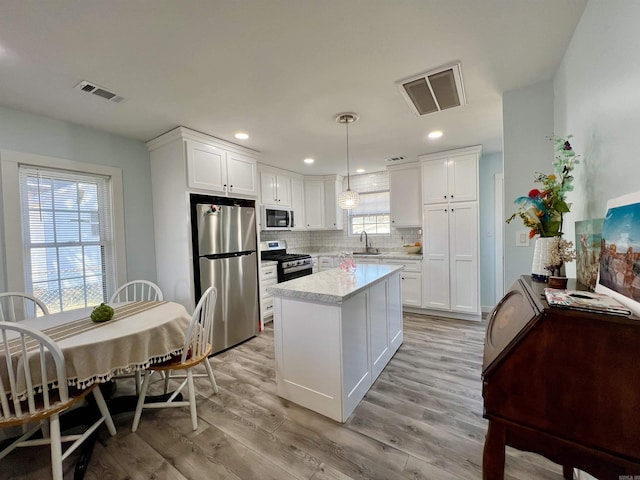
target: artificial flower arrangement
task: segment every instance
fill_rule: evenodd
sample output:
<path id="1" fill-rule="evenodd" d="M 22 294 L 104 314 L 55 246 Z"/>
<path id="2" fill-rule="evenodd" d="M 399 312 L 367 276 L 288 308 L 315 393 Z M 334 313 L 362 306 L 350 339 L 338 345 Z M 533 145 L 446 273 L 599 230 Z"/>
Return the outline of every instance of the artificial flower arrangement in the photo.
<path id="1" fill-rule="evenodd" d="M 530 190 L 527 196 L 518 197 L 515 202 L 519 207 L 518 211 L 506 220 L 509 224 L 517 215 L 521 218 L 525 227 L 529 228 L 529 238 L 539 235 L 541 237 L 555 237 L 547 263 L 544 267 L 554 275 L 559 275 L 564 263 L 569 262 L 575 259 L 575 250 L 573 250 L 573 242 L 562 239 L 563 214 L 570 212 L 570 205 L 566 201 L 566 193 L 573 190 L 572 181 L 573 181 L 572 170 L 580 162 L 569 141 L 573 135 L 569 135 L 566 139 L 558 136 L 549 137 L 554 143 L 556 153 L 553 165 L 555 173 L 549 174 L 537 173 L 534 182 L 541 184 L 541 190 L 537 188 Z"/>

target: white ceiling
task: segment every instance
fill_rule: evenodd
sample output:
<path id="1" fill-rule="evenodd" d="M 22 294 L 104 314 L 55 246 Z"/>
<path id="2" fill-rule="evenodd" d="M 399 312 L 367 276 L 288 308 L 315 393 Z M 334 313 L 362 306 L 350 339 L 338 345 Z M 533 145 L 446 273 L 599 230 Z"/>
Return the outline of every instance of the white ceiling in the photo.
<path id="1" fill-rule="evenodd" d="M 584 8 L 587 0 L 39 0 L 0 0 L 0 105 L 76 123 L 147 142 L 179 124 L 257 150 L 265 163 L 308 174 L 346 173 L 345 128 L 334 120 L 338 112 L 351 111 L 359 114 L 361 119 L 350 127 L 351 174 L 360 166 L 374 172 L 387 166 L 386 158 L 403 155 L 412 160 L 421 154 L 480 144 L 487 153 L 502 151 L 502 93 L 552 78 Z M 399 92 L 395 81 L 455 61 L 460 61 L 468 105 L 420 117 L 411 112 Z M 73 88 L 82 80 L 93 82 L 125 98 L 119 105 Z M 445 133 L 439 141 L 428 141 L 425 134 L 437 128 Z M 238 142 L 233 134 L 241 130 L 249 133 L 250 139 Z M 317 159 L 311 168 L 301 163 L 305 156 Z"/>

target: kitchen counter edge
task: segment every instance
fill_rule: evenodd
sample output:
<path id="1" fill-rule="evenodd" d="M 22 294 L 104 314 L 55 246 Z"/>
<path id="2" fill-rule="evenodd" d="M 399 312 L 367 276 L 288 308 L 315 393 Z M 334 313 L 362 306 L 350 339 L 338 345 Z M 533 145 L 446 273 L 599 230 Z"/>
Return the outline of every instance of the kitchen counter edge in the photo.
<path id="1" fill-rule="evenodd" d="M 372 264 L 360 265 L 356 264 L 356 272 L 352 275 L 343 274 L 338 267 L 278 284 L 268 288 L 267 292 L 276 296 L 330 304 L 341 304 L 345 300 L 372 285 L 402 270 L 402 266 L 378 264 Z"/>

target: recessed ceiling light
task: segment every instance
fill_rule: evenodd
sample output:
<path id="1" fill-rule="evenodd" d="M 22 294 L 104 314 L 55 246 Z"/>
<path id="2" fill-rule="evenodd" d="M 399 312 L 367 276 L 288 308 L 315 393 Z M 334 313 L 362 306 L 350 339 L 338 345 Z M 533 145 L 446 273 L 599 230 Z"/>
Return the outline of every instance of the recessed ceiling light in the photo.
<path id="1" fill-rule="evenodd" d="M 366 170 L 362 168 L 359 168 L 355 171 L 358 173 L 364 173 Z"/>
<path id="2" fill-rule="evenodd" d="M 437 130 L 429 133 L 428 136 L 429 139 L 435 139 L 439 138 L 443 136 L 443 132 L 441 131 Z"/>
<path id="3" fill-rule="evenodd" d="M 306 158 L 302 161 L 304 161 L 304 163 L 309 164 L 313 164 L 315 160 L 312 158 Z"/>
<path id="4" fill-rule="evenodd" d="M 249 138 L 249 136 L 247 133 L 241 132 L 239 132 L 235 134 L 235 138 L 242 140 L 245 140 Z"/>

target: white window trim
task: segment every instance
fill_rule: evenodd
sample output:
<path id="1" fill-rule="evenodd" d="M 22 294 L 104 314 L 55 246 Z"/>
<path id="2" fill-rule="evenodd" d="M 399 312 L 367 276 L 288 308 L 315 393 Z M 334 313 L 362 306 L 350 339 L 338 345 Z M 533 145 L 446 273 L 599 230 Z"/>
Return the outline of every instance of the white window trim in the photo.
<path id="1" fill-rule="evenodd" d="M 124 226 L 124 201 L 122 174 L 121 168 L 98 165 L 58 158 L 5 150 L 0 150 L 2 185 L 7 291 L 26 291 L 24 271 L 24 262 L 20 195 L 19 164 L 41 167 L 45 167 L 106 176 L 110 178 L 115 250 L 115 276 L 116 284 L 107 286 L 108 295 L 115 291 L 116 287 L 125 283 L 127 278 L 125 233 Z"/>

